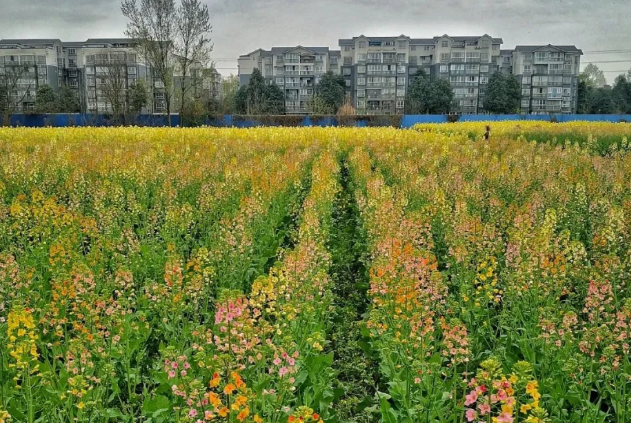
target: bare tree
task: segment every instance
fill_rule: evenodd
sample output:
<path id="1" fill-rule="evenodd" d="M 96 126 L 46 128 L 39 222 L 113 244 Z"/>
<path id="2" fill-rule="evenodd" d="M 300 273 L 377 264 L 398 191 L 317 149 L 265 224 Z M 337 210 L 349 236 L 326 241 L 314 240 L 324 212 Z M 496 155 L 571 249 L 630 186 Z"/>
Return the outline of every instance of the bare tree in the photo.
<path id="1" fill-rule="evenodd" d="M 100 65 L 97 69 L 101 68 L 101 72 L 97 74 L 97 82 L 100 86 L 103 96 L 109 105 L 114 119 L 118 120 L 123 116 L 126 110 L 127 86 L 127 63 L 125 57 L 125 53 L 111 53 L 105 62 L 98 64 Z"/>
<path id="2" fill-rule="evenodd" d="M 35 78 L 36 68 L 35 64 L 22 64 L 18 60 L 14 62 L 5 62 L 4 67 L 0 67 L 0 110 L 3 119 L 2 122 L 4 126 L 9 126 L 11 115 L 21 110 L 23 101 L 30 95 L 30 91 L 35 88 L 31 81 Z"/>
<path id="3" fill-rule="evenodd" d="M 174 0 L 123 0 L 121 7 L 122 13 L 129 20 L 125 34 L 134 40 L 135 48 L 151 69 L 153 79 L 161 82 L 161 87 L 164 91 L 166 110 L 170 123 L 171 104 L 173 88 L 173 56 L 176 36 L 178 32 L 178 12 Z"/>
<path id="4" fill-rule="evenodd" d="M 213 47 L 209 35 L 212 29 L 207 5 L 203 5 L 199 0 L 181 0 L 181 4 L 177 11 L 177 36 L 175 42 L 175 50 L 177 63 L 181 74 L 180 91 L 180 114 L 182 120 L 187 91 L 201 81 L 200 72 L 192 72 L 193 68 L 203 68 L 209 59 Z"/>

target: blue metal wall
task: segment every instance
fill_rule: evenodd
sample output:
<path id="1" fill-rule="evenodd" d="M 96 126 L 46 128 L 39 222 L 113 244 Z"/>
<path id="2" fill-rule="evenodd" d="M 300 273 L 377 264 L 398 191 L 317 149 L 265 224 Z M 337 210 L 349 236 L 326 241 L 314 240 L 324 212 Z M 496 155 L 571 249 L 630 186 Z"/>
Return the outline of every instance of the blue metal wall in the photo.
<path id="1" fill-rule="evenodd" d="M 38 127 L 50 126 L 55 127 L 82 126 L 113 126 L 117 124 L 104 115 L 76 114 L 52 114 L 48 115 L 26 114 L 18 114 L 11 117 L 11 126 Z M 551 117 L 547 115 L 460 115 L 459 122 L 465 122 L 523 120 L 550 121 Z M 587 121 L 619 122 L 624 121 L 631 122 L 631 115 L 579 115 L 562 114 L 554 116 L 558 122 Z M 206 120 L 204 125 L 219 127 L 234 127 L 244 128 L 262 125 L 260 121 L 236 119 L 232 116 L 228 115 L 219 118 Z M 401 128 L 411 128 L 414 124 L 423 123 L 447 123 L 447 115 L 404 115 L 401 120 Z M 131 125 L 157 127 L 167 126 L 167 115 L 139 115 L 126 123 Z M 315 120 L 306 115 L 301 126 L 338 126 L 336 118 L 331 116 Z M 171 115 L 171 126 L 178 126 L 180 122 L 180 117 L 176 115 Z M 369 123 L 365 120 L 357 120 L 356 127 L 366 127 Z"/>

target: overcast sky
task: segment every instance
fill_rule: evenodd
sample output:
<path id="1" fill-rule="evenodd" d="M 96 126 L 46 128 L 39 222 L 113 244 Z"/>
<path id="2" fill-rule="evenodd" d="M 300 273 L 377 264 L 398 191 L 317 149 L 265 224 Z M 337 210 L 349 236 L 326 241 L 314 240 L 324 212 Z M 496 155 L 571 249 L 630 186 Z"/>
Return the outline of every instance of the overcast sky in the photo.
<path id="1" fill-rule="evenodd" d="M 452 35 L 480 35 L 485 33 L 505 39 L 503 48 L 512 48 L 517 44 L 574 44 L 586 53 L 582 62 L 611 62 L 597 64 L 605 72 L 610 83 L 621 70 L 631 69 L 631 0 L 480 0 L 207 0 L 203 0 L 209 5 L 213 26 L 214 58 L 221 74 L 237 73 L 236 58 L 260 47 L 296 45 L 337 47 L 339 38 L 349 38 L 363 34 L 369 36 L 394 36 L 403 34 L 416 38 L 427 38 L 446 33 Z M 120 0 L 0 0 L 0 38 L 58 38 L 64 41 L 82 41 L 88 38 L 103 37 L 122 37 L 127 23 L 120 11 Z M 595 54 L 590 52 L 616 49 L 625 50 L 614 54 Z"/>

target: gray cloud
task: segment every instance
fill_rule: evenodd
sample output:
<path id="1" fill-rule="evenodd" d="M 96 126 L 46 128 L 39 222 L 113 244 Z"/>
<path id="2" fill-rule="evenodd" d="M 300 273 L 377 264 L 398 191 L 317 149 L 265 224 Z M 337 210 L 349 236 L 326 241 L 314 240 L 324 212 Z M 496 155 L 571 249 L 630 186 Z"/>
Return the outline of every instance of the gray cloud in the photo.
<path id="1" fill-rule="evenodd" d="M 429 37 L 446 33 L 456 35 L 470 35 L 486 33 L 504 39 L 506 49 L 518 44 L 574 44 L 586 51 L 617 49 L 631 49 L 628 42 L 631 37 L 631 2 L 626 0 L 508 0 L 501 2 L 494 0 L 443 0 L 439 1 L 417 0 L 319 0 L 310 2 L 297 0 L 207 0 L 213 24 L 214 56 L 222 74 L 236 73 L 236 58 L 259 47 L 266 48 L 278 45 L 323 45 L 335 48 L 339 39 L 360 35 L 395 35 L 404 34 L 414 37 Z M 82 40 L 92 37 L 121 37 L 125 28 L 125 20 L 120 11 L 120 0 L 0 0 L 0 38 L 59 38 L 63 40 Z M 586 54 L 582 61 L 629 60 L 621 63 L 598 63 L 611 82 L 616 75 L 615 71 L 631 68 L 631 53 L 612 54 Z"/>

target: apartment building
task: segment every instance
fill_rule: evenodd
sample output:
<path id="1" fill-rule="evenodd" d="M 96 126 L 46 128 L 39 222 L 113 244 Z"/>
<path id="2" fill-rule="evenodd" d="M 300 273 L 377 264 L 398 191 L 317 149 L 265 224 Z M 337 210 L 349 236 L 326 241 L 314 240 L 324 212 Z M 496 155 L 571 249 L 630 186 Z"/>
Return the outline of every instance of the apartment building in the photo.
<path id="1" fill-rule="evenodd" d="M 349 39 L 340 39 L 339 44 L 341 48 L 343 76 L 358 113 L 377 114 L 403 113 L 405 106 L 405 96 L 411 81 L 418 70 L 422 68 L 430 77 L 447 79 L 453 87 L 456 101 L 456 111 L 467 113 L 483 112 L 482 100 L 484 92 L 484 86 L 488 81 L 489 75 L 498 70 L 500 65 L 500 47 L 503 40 L 486 35 L 479 36 L 452 36 L 446 35 L 425 39 L 416 39 L 403 35 L 396 37 L 367 37 L 363 35 Z"/>
<path id="2" fill-rule="evenodd" d="M 340 74 L 340 52 L 324 47 L 309 47 L 297 46 L 295 47 L 273 47 L 269 50 L 258 49 L 248 54 L 240 56 L 238 60 L 238 72 L 241 86 L 247 84 L 254 69 L 259 69 L 268 83 L 278 85 L 283 91 L 285 95 L 285 108 L 287 114 L 307 114 L 309 107 L 309 101 L 313 96 L 315 87 L 318 83 L 322 74 L 331 71 L 336 74 Z"/>
<path id="3" fill-rule="evenodd" d="M 517 46 L 512 53 L 512 73 L 517 76 L 522 85 L 522 96 L 521 109 L 522 113 L 542 114 L 555 113 L 576 113 L 578 96 L 578 76 L 580 72 L 580 58 L 583 52 L 574 46 L 562 46 L 546 45 L 544 46 Z"/>
<path id="4" fill-rule="evenodd" d="M 127 91 L 140 79 L 145 80 L 149 89 L 149 102 L 143 113 L 162 113 L 166 111 L 165 92 L 162 82 L 152 77 L 150 68 L 141 60 L 134 50 L 132 40 L 125 38 L 118 39 L 90 39 L 80 42 L 63 42 L 57 39 L 7 40 L 0 40 L 0 73 L 19 71 L 11 96 L 18 105 L 17 111 L 33 111 L 35 107 L 37 89 L 46 83 L 56 90 L 64 84 L 75 92 L 83 111 L 93 113 L 112 113 L 114 104 L 125 104 Z M 219 98 L 220 75 L 215 70 L 196 64 L 192 68 L 192 76 L 201 83 L 195 87 L 195 96 L 205 95 L 212 98 Z M 176 84 L 182 84 L 181 79 L 176 72 L 173 78 Z"/>
<path id="5" fill-rule="evenodd" d="M 60 40 L 47 39 L 19 40 L 0 40 L 0 73 L 6 80 L 6 88 L 10 91 L 9 95 L 15 105 L 15 110 L 26 111 L 34 110 L 35 106 L 36 91 L 41 86 L 46 84 L 57 88 L 64 82 L 63 59 L 63 46 Z"/>

